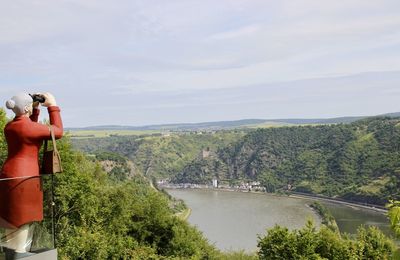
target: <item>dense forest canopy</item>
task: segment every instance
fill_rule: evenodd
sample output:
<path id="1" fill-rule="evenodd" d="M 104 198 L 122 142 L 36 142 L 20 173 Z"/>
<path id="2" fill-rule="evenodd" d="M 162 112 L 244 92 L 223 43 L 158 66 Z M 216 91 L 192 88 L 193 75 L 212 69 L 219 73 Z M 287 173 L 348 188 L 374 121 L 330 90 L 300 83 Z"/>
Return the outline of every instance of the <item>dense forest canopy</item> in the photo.
<path id="1" fill-rule="evenodd" d="M 289 183 L 294 190 L 330 196 L 339 196 L 345 198 L 378 204 L 385 204 L 389 198 L 398 198 L 400 194 L 400 124 L 398 119 L 382 118 L 375 118 L 360 121 L 350 124 L 292 127 L 265 129 L 260 129 L 249 134 L 238 141 L 218 151 L 218 155 L 214 160 L 221 164 L 226 166 L 227 170 L 218 174 L 225 174 L 224 178 L 258 180 L 274 189 L 282 189 Z M 184 171 L 175 178 L 179 181 L 186 181 Z M 216 173 L 211 170 L 211 175 Z"/>

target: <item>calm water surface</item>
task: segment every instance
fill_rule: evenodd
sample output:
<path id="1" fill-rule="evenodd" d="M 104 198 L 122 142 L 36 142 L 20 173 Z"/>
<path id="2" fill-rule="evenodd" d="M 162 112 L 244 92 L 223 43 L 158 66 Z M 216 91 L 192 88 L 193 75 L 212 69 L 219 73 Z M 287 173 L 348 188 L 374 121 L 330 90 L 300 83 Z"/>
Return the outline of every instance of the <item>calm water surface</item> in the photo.
<path id="1" fill-rule="evenodd" d="M 177 198 L 183 199 L 188 206 L 193 210 L 188 220 L 192 224 L 196 225 L 205 235 L 211 242 L 215 243 L 217 247 L 223 250 L 237 249 L 244 249 L 248 251 L 256 250 L 257 234 L 265 234 L 266 228 L 270 228 L 277 224 L 285 226 L 289 228 L 300 228 L 306 223 L 307 219 L 312 219 L 319 224 L 319 218 L 310 208 L 306 206 L 307 201 L 300 199 L 290 199 L 286 197 L 270 196 L 263 194 L 193 189 L 171 189 L 167 192 Z"/>
<path id="2" fill-rule="evenodd" d="M 177 198 L 183 199 L 188 206 L 193 210 L 188 220 L 192 224 L 198 227 L 210 241 L 223 250 L 234 250 L 243 249 L 247 251 L 256 251 L 257 234 L 265 234 L 266 229 L 272 227 L 277 224 L 288 227 L 290 229 L 297 229 L 303 227 L 308 219 L 313 219 L 318 227 L 321 221 L 314 211 L 307 206 L 313 201 L 306 199 L 299 199 L 262 194 L 194 189 L 167 189 L 168 193 Z M 382 214 L 371 211 L 333 204 L 326 204 L 335 217 L 342 232 L 354 233 L 360 224 L 373 225 L 389 230 L 387 218 Z"/>
<path id="3" fill-rule="evenodd" d="M 362 225 L 367 226 L 375 226 L 382 230 L 382 232 L 389 236 L 394 236 L 394 234 L 391 230 L 388 218 L 385 214 L 378 212 L 361 208 L 354 207 L 331 203 L 324 202 L 323 204 L 327 207 L 334 217 L 338 225 L 341 232 L 345 232 L 351 234 L 356 234 L 358 227 Z"/>

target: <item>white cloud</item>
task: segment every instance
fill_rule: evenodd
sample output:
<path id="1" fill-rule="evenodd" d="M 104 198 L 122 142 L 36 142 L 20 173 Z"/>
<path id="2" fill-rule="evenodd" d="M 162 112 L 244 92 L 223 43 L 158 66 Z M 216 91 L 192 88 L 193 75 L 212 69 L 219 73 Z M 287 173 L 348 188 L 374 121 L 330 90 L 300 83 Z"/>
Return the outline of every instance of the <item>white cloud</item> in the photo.
<path id="1" fill-rule="evenodd" d="M 187 94 L 192 103 L 178 102 L 179 98 L 164 93 L 221 89 L 229 90 L 236 86 L 266 85 L 274 83 L 378 71 L 400 70 L 400 20 L 399 16 L 400 2 L 392 0 L 370 1 L 359 0 L 339 1 L 321 1 L 315 0 L 281 1 L 248 0 L 194 1 L 122 0 L 117 2 L 108 0 L 84 0 L 41 1 L 6 0 L 2 5 L 0 12 L 0 99 L 8 98 L 8 93 L 18 89 L 45 89 L 55 92 L 70 105 L 79 106 L 82 101 L 94 106 L 95 100 L 104 100 L 111 95 L 116 98 L 139 96 L 143 99 L 135 103 L 147 107 L 155 100 L 154 110 L 165 105 L 162 99 L 169 98 L 178 103 L 166 104 L 167 107 L 181 107 L 199 103 Z M 214 100 L 209 100 L 211 106 L 233 101 L 216 95 Z M 323 97 L 329 92 L 316 88 L 314 92 Z M 385 87 L 395 83 L 394 78 L 384 81 Z M 313 98 L 312 93 L 306 91 L 302 99 Z M 90 95 L 90 102 L 75 94 Z M 287 93 L 282 93 L 282 100 L 292 97 Z M 127 106 L 132 106 L 127 99 Z M 299 89 L 306 88 L 300 84 Z M 371 88 L 379 88 L 378 84 Z"/>
<path id="2" fill-rule="evenodd" d="M 211 35 L 211 36 L 208 37 L 209 40 L 229 40 L 234 38 L 245 37 L 252 35 L 258 32 L 260 29 L 258 25 L 249 25 L 247 26 L 242 27 L 232 30 L 230 30 Z"/>

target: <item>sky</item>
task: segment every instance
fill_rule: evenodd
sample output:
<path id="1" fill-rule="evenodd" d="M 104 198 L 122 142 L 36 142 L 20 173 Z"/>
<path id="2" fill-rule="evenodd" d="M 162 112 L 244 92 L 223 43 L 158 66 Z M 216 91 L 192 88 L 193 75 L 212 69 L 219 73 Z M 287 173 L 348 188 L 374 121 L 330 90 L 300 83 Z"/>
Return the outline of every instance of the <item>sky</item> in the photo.
<path id="1" fill-rule="evenodd" d="M 281 118 L 324 118 L 341 116 L 372 115 L 400 111 L 400 0 L 359 0 L 337 1 L 303 0 L 125 0 L 112 1 L 98 0 L 0 0 L 0 103 L 5 110 L 4 102 L 19 92 L 50 92 L 54 94 L 61 109 L 65 127 L 76 127 L 103 125 L 130 125 L 135 126 L 153 124 L 214 121 L 256 118 L 268 119 Z M 47 114 L 42 108 L 42 116 Z"/>

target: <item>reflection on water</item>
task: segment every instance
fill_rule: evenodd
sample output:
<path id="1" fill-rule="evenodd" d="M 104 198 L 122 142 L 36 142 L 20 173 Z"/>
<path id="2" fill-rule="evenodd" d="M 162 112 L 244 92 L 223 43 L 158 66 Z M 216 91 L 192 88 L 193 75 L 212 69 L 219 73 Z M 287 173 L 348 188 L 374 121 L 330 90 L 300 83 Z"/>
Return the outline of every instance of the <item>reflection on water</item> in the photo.
<path id="1" fill-rule="evenodd" d="M 192 213 L 188 220 L 191 223 L 197 226 L 211 242 L 215 243 L 217 247 L 224 250 L 235 249 L 243 249 L 251 251 L 256 249 L 257 237 L 258 234 L 265 234 L 266 228 L 270 228 L 277 224 L 293 229 L 300 228 L 306 223 L 307 219 L 312 219 L 319 225 L 319 218 L 310 208 L 306 206 L 306 200 L 260 194 L 237 192 L 229 192 L 209 190 L 168 190 L 168 193 L 177 198 L 183 199 L 188 206 L 192 209 Z"/>
<path id="2" fill-rule="evenodd" d="M 338 225 L 341 232 L 345 232 L 351 234 L 357 233 L 358 227 L 362 225 L 367 226 L 377 226 L 380 230 L 387 235 L 392 236 L 394 235 L 390 228 L 389 220 L 385 214 L 378 212 L 370 210 L 331 203 L 325 202 L 323 204 L 328 208 L 334 217 Z"/>
<path id="3" fill-rule="evenodd" d="M 257 235 L 261 235 L 265 234 L 266 229 L 272 227 L 277 224 L 288 227 L 290 229 L 297 229 L 303 227 L 308 219 L 313 219 L 319 227 L 320 220 L 313 210 L 306 205 L 312 202 L 310 199 L 301 199 L 261 194 L 209 190 L 187 189 L 168 189 L 168 193 L 177 198 L 183 199 L 188 206 L 192 209 L 192 213 L 188 220 L 192 224 L 197 226 L 211 242 L 216 244 L 217 247 L 223 250 L 235 249 L 233 250 L 243 249 L 250 251 L 256 250 L 257 242 Z M 384 214 L 372 211 L 330 203 L 324 203 L 336 218 L 340 231 L 354 234 L 359 225 L 375 225 L 382 229 L 386 234 L 391 233 L 388 221 Z"/>

